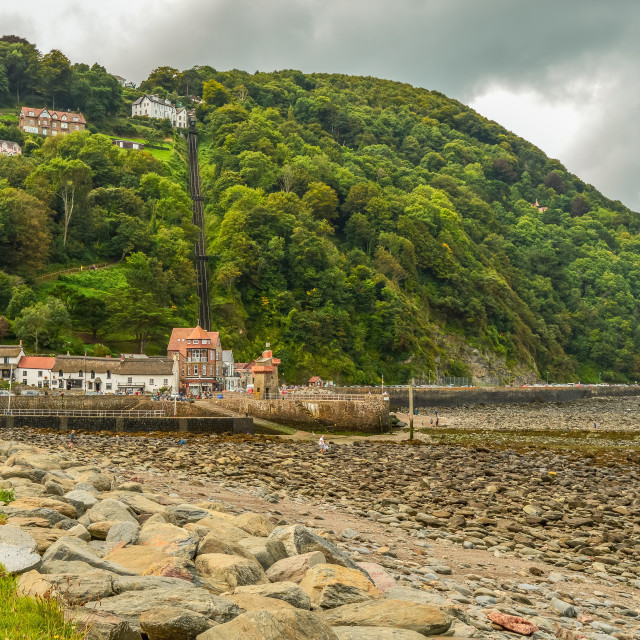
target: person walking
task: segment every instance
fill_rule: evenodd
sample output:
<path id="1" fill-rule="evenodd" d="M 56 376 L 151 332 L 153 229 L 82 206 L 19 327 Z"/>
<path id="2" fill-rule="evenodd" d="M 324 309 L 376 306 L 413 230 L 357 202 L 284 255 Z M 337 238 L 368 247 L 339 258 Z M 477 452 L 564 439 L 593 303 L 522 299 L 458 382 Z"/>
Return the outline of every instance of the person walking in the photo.
<path id="1" fill-rule="evenodd" d="M 324 436 L 325 435 L 321 435 L 321 436 L 318 443 L 319 445 L 321 455 L 322 454 L 326 453 L 328 450 L 328 446 L 325 441 Z"/>
<path id="2" fill-rule="evenodd" d="M 72 430 L 69 436 L 69 445 L 70 449 L 72 449 L 74 445 L 75 437 L 75 430 Z"/>

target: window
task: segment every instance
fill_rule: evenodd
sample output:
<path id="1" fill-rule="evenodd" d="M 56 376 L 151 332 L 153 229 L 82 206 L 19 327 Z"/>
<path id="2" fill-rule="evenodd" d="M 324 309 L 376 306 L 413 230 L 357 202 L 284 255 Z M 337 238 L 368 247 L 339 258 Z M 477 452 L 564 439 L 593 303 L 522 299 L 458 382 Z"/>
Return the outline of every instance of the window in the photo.
<path id="1" fill-rule="evenodd" d="M 132 383 L 132 377 L 128 377 L 127 382 L 128 385 L 132 385 L 133 381 Z"/>
<path id="2" fill-rule="evenodd" d="M 154 385 L 155 384 L 154 379 L 149 379 L 149 383 L 150 385 Z"/>
<path id="3" fill-rule="evenodd" d="M 38 377 L 43 377 L 43 372 L 44 371 L 40 370 L 38 372 Z"/>
<path id="4" fill-rule="evenodd" d="M 90 374 L 92 380 L 93 379 L 95 378 L 95 371 L 92 370 Z"/>
<path id="5" fill-rule="evenodd" d="M 193 368 L 194 370 L 194 375 L 198 375 L 198 366 L 196 365 L 195 364 Z"/>
<path id="6" fill-rule="evenodd" d="M 34 111 L 29 111 L 29 116 L 33 116 L 35 115 Z"/>
<path id="7" fill-rule="evenodd" d="M 168 379 L 164 379 L 163 383 L 165 386 L 168 385 L 169 382 Z"/>
<path id="8" fill-rule="evenodd" d="M 38 381 L 38 388 L 42 388 L 42 381 Z"/>
<path id="9" fill-rule="evenodd" d="M 4 364 L 9 364 L 9 357 L 4 357 L 3 360 Z"/>
<path id="10" fill-rule="evenodd" d="M 191 340 L 189 338 L 187 341 L 188 344 L 191 344 Z"/>
<path id="11" fill-rule="evenodd" d="M 107 383 L 106 386 L 106 390 L 112 390 L 112 385 L 111 383 Z"/>
<path id="12" fill-rule="evenodd" d="M 73 121 L 76 122 L 80 121 L 79 120 L 79 118 L 77 117 L 73 117 Z"/>
<path id="13" fill-rule="evenodd" d="M 63 372 L 64 371 L 60 370 L 58 375 L 59 375 L 60 378 L 63 378 Z"/>
<path id="14" fill-rule="evenodd" d="M 194 344 L 199 344 L 199 340 L 193 340 L 193 344 L 196 345 Z"/>
<path id="15" fill-rule="evenodd" d="M 56 121 L 52 122 L 52 127 L 55 128 L 57 127 L 57 123 L 55 122 Z"/>
<path id="16" fill-rule="evenodd" d="M 78 373 L 79 378 L 80 377 L 83 377 L 83 372 L 81 369 Z"/>
<path id="17" fill-rule="evenodd" d="M 106 378 L 109 379 L 111 379 L 111 374 L 110 370 L 107 370 L 106 374 Z"/>
<path id="18" fill-rule="evenodd" d="M 67 116 L 65 115 L 63 115 L 62 117 L 63 118 L 61 119 L 66 121 L 67 120 Z"/>
<path id="19" fill-rule="evenodd" d="M 183 365 L 182 370 L 182 374 L 184 377 L 185 373 L 185 368 Z"/>

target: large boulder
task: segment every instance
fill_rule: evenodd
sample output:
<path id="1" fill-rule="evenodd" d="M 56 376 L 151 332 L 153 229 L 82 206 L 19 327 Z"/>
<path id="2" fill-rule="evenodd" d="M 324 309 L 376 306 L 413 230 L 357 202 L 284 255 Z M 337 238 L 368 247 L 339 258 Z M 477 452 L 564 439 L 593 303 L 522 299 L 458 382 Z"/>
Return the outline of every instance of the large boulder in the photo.
<path id="1" fill-rule="evenodd" d="M 138 524 L 138 520 L 130 511 L 128 506 L 121 502 L 111 499 L 107 499 L 97 503 L 84 514 L 88 517 L 90 523 L 107 521 L 122 522 L 124 521 Z"/>
<path id="2" fill-rule="evenodd" d="M 37 552 L 38 546 L 34 538 L 20 528 L 4 525 L 0 527 L 0 564 L 4 566 L 7 571 L 11 573 L 22 573 L 38 567 L 41 562 L 40 556 Z"/>
<path id="3" fill-rule="evenodd" d="M 102 470 L 97 467 L 88 467 L 84 466 L 67 469 L 67 474 L 73 478 L 77 484 L 85 485 L 89 485 L 99 492 L 109 492 L 115 485 L 115 477 L 111 474 L 105 474 Z"/>
<path id="4" fill-rule="evenodd" d="M 65 609 L 65 617 L 66 621 L 72 623 L 78 631 L 86 635 L 82 636 L 83 640 L 143 640 L 139 632 L 132 629 L 128 622 L 113 614 L 105 611 L 82 609 Z"/>
<path id="5" fill-rule="evenodd" d="M 357 627 L 335 627 L 331 627 L 339 640 L 424 640 L 424 635 L 412 630 L 365 626 Z"/>
<path id="6" fill-rule="evenodd" d="M 431 606 L 387 598 L 345 605 L 328 611 L 325 615 L 325 620 L 333 626 L 376 626 L 397 628 L 411 630 L 424 635 L 436 635 L 445 633 L 451 625 L 451 618 L 443 610 Z"/>
<path id="7" fill-rule="evenodd" d="M 29 510 L 38 509 L 51 509 L 70 519 L 74 519 L 78 516 L 76 508 L 72 504 L 51 498 L 45 497 L 24 497 L 14 501 L 11 506 L 15 509 Z"/>
<path id="8" fill-rule="evenodd" d="M 209 516 L 198 521 L 197 524 L 206 527 L 210 529 L 210 534 L 224 540 L 228 543 L 236 543 L 240 540 L 249 536 L 250 534 L 234 525 L 227 519 L 220 518 L 216 516 Z"/>
<path id="9" fill-rule="evenodd" d="M 189 523 L 195 523 L 200 521 L 210 515 L 209 511 L 190 504 L 181 504 L 177 505 L 167 506 L 166 511 L 176 522 L 177 526 L 183 526 Z"/>
<path id="10" fill-rule="evenodd" d="M 242 595 L 251 594 L 281 600 L 287 602 L 293 606 L 301 609 L 310 610 L 311 606 L 311 602 L 307 593 L 296 584 L 291 582 L 281 582 L 277 583 L 271 583 L 236 587 L 232 595 Z"/>
<path id="11" fill-rule="evenodd" d="M 233 555 L 237 555 L 251 559 L 255 557 L 238 541 L 229 540 L 224 531 L 209 531 L 200 541 L 198 546 L 197 555 L 201 555 L 211 553 L 219 553 Z"/>
<path id="12" fill-rule="evenodd" d="M 46 526 L 52 527 L 56 527 L 67 530 L 78 524 L 77 520 L 65 516 L 53 509 L 47 508 L 23 508 L 14 506 L 16 503 L 12 503 L 7 506 L 3 506 L 2 510 L 8 517 L 8 519 L 17 518 L 36 518 L 47 522 Z"/>
<path id="13" fill-rule="evenodd" d="M 285 601 L 254 594 L 242 593 L 235 593 L 226 597 L 238 605 L 242 613 L 249 611 L 259 610 L 274 611 L 279 611 L 283 609 L 292 609 L 292 605 Z"/>
<path id="14" fill-rule="evenodd" d="M 232 524 L 237 527 L 245 531 L 252 536 L 266 537 L 270 535 L 276 526 L 263 515 L 249 512 L 244 513 L 239 515 L 233 519 Z"/>
<path id="15" fill-rule="evenodd" d="M 106 538 L 106 543 L 114 545 L 119 543 L 130 544 L 135 544 L 138 538 L 140 528 L 138 524 L 132 522 L 125 521 L 116 523 L 110 528 Z"/>
<path id="16" fill-rule="evenodd" d="M 197 640 L 314 640 L 337 640 L 337 636 L 325 622 L 316 614 L 298 609 L 292 608 L 275 611 L 266 611 L 262 610 L 250 611 L 239 616 L 230 622 L 211 629 L 200 635 Z"/>
<path id="17" fill-rule="evenodd" d="M 177 578 L 157 576 L 113 576 L 113 590 L 115 595 L 131 591 L 141 591 L 153 589 L 180 589 L 187 590 L 195 588 L 193 583 Z"/>
<path id="18" fill-rule="evenodd" d="M 134 546 L 115 549 L 105 556 L 105 561 L 112 562 L 127 568 L 131 574 L 154 576 L 159 576 L 179 578 L 190 582 L 194 580 L 195 567 L 192 562 L 185 558 L 171 556 L 151 547 Z"/>
<path id="19" fill-rule="evenodd" d="M 309 595 L 312 603 L 327 609 L 380 597 L 382 594 L 369 579 L 364 576 L 360 571 L 332 564 L 319 564 L 309 569 L 300 583 L 300 587 Z"/>
<path id="20" fill-rule="evenodd" d="M 84 563 L 94 568 L 112 572 L 121 575 L 134 575 L 136 572 L 109 560 L 100 558 L 87 543 L 77 538 L 65 536 L 50 546 L 48 550 L 42 555 L 42 564 L 45 572 L 49 573 L 47 565 L 53 562 L 77 562 Z"/>
<path id="21" fill-rule="evenodd" d="M 81 574 L 54 574 L 44 575 L 34 571 L 21 575 L 17 585 L 17 593 L 22 596 L 45 597 L 49 595 L 61 598 L 69 605 L 80 605 L 93 600 L 99 600 L 113 595 L 112 573 L 101 570 L 94 570 Z"/>
<path id="22" fill-rule="evenodd" d="M 220 592 L 231 591 L 239 586 L 268 583 L 267 579 L 262 568 L 257 561 L 238 556 L 215 554 L 204 554 L 197 557 L 195 562 L 198 575 L 209 585 Z"/>
<path id="23" fill-rule="evenodd" d="M 282 542 L 289 556 L 304 554 L 313 551 L 319 551 L 324 554 L 327 561 L 333 564 L 337 564 L 345 567 L 358 570 L 366 575 L 365 571 L 357 566 L 349 557 L 346 553 L 341 550 L 332 543 L 309 529 L 301 525 L 291 525 L 277 528 L 270 534 L 270 538 Z"/>
<path id="24" fill-rule="evenodd" d="M 103 495 L 103 499 L 112 499 L 123 503 L 130 507 L 132 511 L 139 515 L 142 514 L 165 514 L 168 508 L 153 500 L 147 495 L 134 491 L 115 491 Z"/>
<path id="25" fill-rule="evenodd" d="M 384 567 L 376 563 L 364 562 L 358 562 L 357 564 L 360 568 L 365 570 L 376 587 L 380 591 L 385 592 L 396 586 L 396 580 L 388 573 Z"/>
<path id="26" fill-rule="evenodd" d="M 272 566 L 277 561 L 287 557 L 287 554 L 283 544 L 280 541 L 263 537 L 251 536 L 237 541 L 237 545 L 242 548 L 256 558 L 265 571 Z"/>
<path id="27" fill-rule="evenodd" d="M 84 608 L 93 610 L 97 609 L 115 614 L 127 621 L 134 630 L 140 631 L 139 616 L 155 607 L 166 606 L 183 608 L 201 614 L 209 619 L 222 624 L 231 620 L 240 614 L 240 609 L 230 600 L 213 595 L 203 588 L 190 588 L 187 597 L 184 589 L 149 589 L 142 591 L 130 591 L 104 599 L 99 602 L 89 602 Z"/>
<path id="28" fill-rule="evenodd" d="M 272 582 L 276 582 L 287 581 L 296 583 L 300 582 L 310 568 L 319 564 L 326 563 L 326 559 L 323 553 L 316 551 L 292 556 L 278 561 L 271 566 L 266 572 L 267 578 Z"/>
<path id="29" fill-rule="evenodd" d="M 148 640 L 194 640 L 199 635 L 216 624 L 203 614 L 180 607 L 170 606 L 162 606 L 151 609 L 141 614 L 139 620 L 141 631 L 146 634 Z"/>
<path id="30" fill-rule="evenodd" d="M 97 497 L 92 492 L 81 490 L 72 490 L 63 495 L 69 502 L 75 506 L 79 514 L 81 514 L 92 508 L 98 501 Z"/>
<path id="31" fill-rule="evenodd" d="M 199 541 L 197 536 L 194 536 L 184 529 L 168 523 L 157 523 L 143 526 L 139 533 L 137 545 L 152 547 L 170 555 L 185 558 L 190 560 L 194 558 Z"/>

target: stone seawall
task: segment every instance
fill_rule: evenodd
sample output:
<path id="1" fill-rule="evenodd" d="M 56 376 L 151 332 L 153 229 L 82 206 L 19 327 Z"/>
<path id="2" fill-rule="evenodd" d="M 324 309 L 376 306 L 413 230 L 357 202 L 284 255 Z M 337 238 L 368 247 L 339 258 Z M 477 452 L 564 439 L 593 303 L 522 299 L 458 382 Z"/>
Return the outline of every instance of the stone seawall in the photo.
<path id="1" fill-rule="evenodd" d="M 568 402 L 597 397 L 619 397 L 640 395 L 640 387 L 633 386 L 623 387 L 569 386 L 565 387 L 471 388 L 448 388 L 414 389 L 414 407 L 419 409 L 423 407 L 435 408 L 440 407 L 470 406 L 482 404 L 512 404 L 536 402 Z M 384 390 L 390 395 L 390 411 L 408 410 L 408 388 L 397 389 L 389 388 Z M 356 390 L 346 388 L 335 390 L 339 393 L 354 392 L 368 394 L 369 390 L 365 389 Z M 380 394 L 380 387 L 374 391 Z"/>
<path id="2" fill-rule="evenodd" d="M 64 394 L 64 396 L 55 395 L 28 397 L 30 396 L 17 396 L 11 398 L 11 409 L 79 410 L 164 410 L 168 416 L 173 416 L 174 406 L 173 401 L 154 401 L 149 396 L 117 395 L 89 396 Z M 208 413 L 195 403 L 183 402 L 176 402 L 177 416 L 202 416 Z M 8 397 L 0 397 L 0 410 L 6 410 L 8 405 Z"/>
<path id="3" fill-rule="evenodd" d="M 60 431 L 81 430 L 94 432 L 99 431 L 109 431 L 123 433 L 154 432 L 180 432 L 193 434 L 254 433 L 253 418 L 219 417 L 167 417 L 159 418 L 149 417 L 145 418 L 129 417 L 85 417 L 63 416 L 0 416 L 0 433 L 3 428 L 24 427 L 51 429 Z"/>
<path id="4" fill-rule="evenodd" d="M 321 400 L 257 400 L 246 396 L 240 397 L 225 394 L 224 399 L 212 401 L 212 407 L 216 406 L 243 414 L 303 428 L 324 428 L 328 430 L 343 430 L 369 432 L 382 432 L 388 428 L 389 420 L 389 403 L 380 396 L 371 396 L 362 401 L 355 402 L 346 400 L 333 401 Z"/>

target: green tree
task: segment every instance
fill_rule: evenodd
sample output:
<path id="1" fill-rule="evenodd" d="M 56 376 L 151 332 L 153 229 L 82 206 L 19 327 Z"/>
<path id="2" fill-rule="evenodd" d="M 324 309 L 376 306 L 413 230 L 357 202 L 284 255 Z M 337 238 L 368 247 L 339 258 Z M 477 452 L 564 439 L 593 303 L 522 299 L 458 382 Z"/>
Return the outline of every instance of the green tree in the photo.
<path id="1" fill-rule="evenodd" d="M 63 329 L 69 327 L 71 323 L 67 310 L 59 300 L 49 297 L 46 302 L 40 302 L 24 308 L 14 323 L 14 331 L 19 338 L 33 340 L 36 353 L 38 353 L 40 343 L 47 345 L 55 341 Z"/>
<path id="2" fill-rule="evenodd" d="M 40 65 L 40 74 L 43 93 L 52 99 L 52 108 L 55 109 L 55 99 L 58 94 L 67 92 L 72 75 L 69 59 L 60 50 L 54 49 L 43 56 Z"/>
<path id="3" fill-rule="evenodd" d="M 80 160 L 66 160 L 55 156 L 51 161 L 38 167 L 27 179 L 27 187 L 40 198 L 49 202 L 53 202 L 57 196 L 62 203 L 63 223 L 63 247 L 67 244 L 69 226 L 75 210 L 83 206 L 92 185 L 92 172 L 90 167 Z"/>

